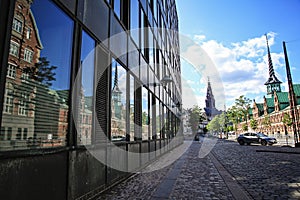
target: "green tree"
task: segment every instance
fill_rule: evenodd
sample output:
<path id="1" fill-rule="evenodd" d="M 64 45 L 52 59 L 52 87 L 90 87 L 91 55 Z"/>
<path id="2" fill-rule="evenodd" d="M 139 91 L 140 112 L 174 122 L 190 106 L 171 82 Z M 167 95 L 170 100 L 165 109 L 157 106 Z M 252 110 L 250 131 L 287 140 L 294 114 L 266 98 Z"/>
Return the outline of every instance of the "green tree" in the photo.
<path id="1" fill-rule="evenodd" d="M 35 81 L 38 82 L 42 83 L 47 86 L 52 86 L 52 81 L 54 81 L 56 80 L 55 76 L 56 74 L 54 71 L 58 68 L 55 66 L 50 66 L 50 62 L 48 61 L 46 57 L 40 57 L 39 60 L 39 62 L 35 63 L 34 67 L 27 67 L 23 69 L 23 72 L 29 74 L 30 78 Z"/>
<path id="2" fill-rule="evenodd" d="M 248 131 L 248 125 L 247 124 L 243 124 L 242 127 L 243 131 Z"/>
<path id="3" fill-rule="evenodd" d="M 265 116 L 262 122 L 262 125 L 266 127 L 268 130 L 271 126 L 270 116 L 268 115 L 266 116 Z"/>
<path id="4" fill-rule="evenodd" d="M 225 113 L 221 113 L 223 114 L 217 115 L 208 123 L 208 130 L 211 131 L 216 131 L 218 132 L 225 131 L 225 123 L 226 117 Z"/>
<path id="5" fill-rule="evenodd" d="M 233 124 L 233 130 L 237 131 L 237 125 L 240 121 L 241 117 L 242 119 L 243 114 L 238 110 L 236 106 L 233 106 L 227 110 L 226 114 L 229 121 L 230 122 Z"/>
<path id="6" fill-rule="evenodd" d="M 197 131 L 199 127 L 199 123 L 203 121 L 205 118 L 203 117 L 203 113 L 201 108 L 197 105 L 194 105 L 193 108 L 188 109 L 187 111 L 189 115 L 189 121 L 188 119 L 189 126 L 190 126 L 193 133 L 195 134 Z"/>
<path id="7" fill-rule="evenodd" d="M 250 122 L 250 126 L 255 132 L 256 128 L 257 130 L 258 124 L 257 120 L 253 119 L 251 119 Z"/>
<path id="8" fill-rule="evenodd" d="M 250 103 L 253 101 L 243 95 L 242 94 L 239 98 L 235 99 L 235 104 L 236 110 L 237 108 L 238 115 L 242 115 L 247 125 L 247 121 L 250 108 Z"/>
<path id="9" fill-rule="evenodd" d="M 292 120 L 289 114 L 285 113 L 283 117 L 283 121 L 282 121 L 284 125 L 289 126 L 293 125 L 292 124 Z"/>

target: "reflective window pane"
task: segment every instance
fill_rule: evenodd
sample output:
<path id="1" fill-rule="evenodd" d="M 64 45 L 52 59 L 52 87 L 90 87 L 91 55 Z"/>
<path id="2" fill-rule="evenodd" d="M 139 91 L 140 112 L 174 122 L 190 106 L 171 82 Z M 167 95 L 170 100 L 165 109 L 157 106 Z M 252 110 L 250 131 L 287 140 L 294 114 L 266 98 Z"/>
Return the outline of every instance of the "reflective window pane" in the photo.
<path id="1" fill-rule="evenodd" d="M 148 95 L 148 91 L 144 86 L 142 89 L 142 140 L 148 140 L 149 134 L 148 127 L 149 129 L 149 117 L 148 102 L 149 104 Z"/>
<path id="2" fill-rule="evenodd" d="M 126 140 L 126 77 L 127 73 L 125 69 L 115 60 L 113 58 L 112 65 L 112 71 L 111 82 L 112 80 L 111 87 L 112 85 L 111 92 L 111 140 L 114 141 L 122 141 Z"/>
<path id="3" fill-rule="evenodd" d="M 92 143 L 92 128 L 93 110 L 94 80 L 95 52 L 95 42 L 88 34 L 83 31 L 82 35 L 81 56 L 81 63 L 80 70 L 78 75 L 81 80 L 81 85 L 79 89 L 80 90 L 79 95 L 80 93 L 79 104 L 79 110 L 77 118 L 77 143 L 83 145 L 87 145 Z"/>
<path id="4" fill-rule="evenodd" d="M 131 74 L 130 76 L 130 89 L 129 87 L 130 93 L 130 102 L 129 100 L 130 104 L 130 141 L 133 141 L 134 139 L 134 113 L 135 101 L 134 100 L 135 86 L 134 78 Z"/>
<path id="5" fill-rule="evenodd" d="M 71 58 L 73 27 L 73 21 L 67 16 L 55 5 L 50 1 L 46 0 L 40 1 L 33 1 L 32 5 L 29 1 L 22 1 L 22 6 L 20 6 L 21 1 L 16 0 L 15 13 L 12 31 L 10 47 L 10 54 L 8 58 L 4 100 L 1 126 L 0 151 L 24 149 L 62 146 L 66 144 L 66 137 L 68 129 L 68 118 L 69 106 L 68 106 Z M 18 21 L 21 12 L 23 16 L 22 21 Z"/>

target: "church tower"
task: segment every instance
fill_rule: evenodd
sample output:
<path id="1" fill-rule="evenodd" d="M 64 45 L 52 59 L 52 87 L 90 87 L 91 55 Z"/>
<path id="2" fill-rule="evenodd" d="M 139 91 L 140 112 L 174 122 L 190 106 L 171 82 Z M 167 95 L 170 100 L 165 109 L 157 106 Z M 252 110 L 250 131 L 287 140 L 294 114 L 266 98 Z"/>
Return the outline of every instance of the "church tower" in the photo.
<path id="1" fill-rule="evenodd" d="M 276 77 L 272 62 L 270 51 L 270 50 L 268 42 L 267 34 L 265 34 L 267 43 L 268 58 L 269 70 L 269 77 L 266 83 L 265 84 L 267 87 L 267 94 L 269 95 L 273 95 L 274 91 L 279 92 L 281 92 L 281 88 L 280 84 L 283 83 L 277 79 L 279 78 Z"/>
<path id="2" fill-rule="evenodd" d="M 122 111 L 121 98 L 122 93 L 121 90 L 119 89 L 118 80 L 118 69 L 117 64 L 115 64 L 115 68 L 114 85 L 112 91 L 112 112 L 113 110 L 112 116 L 113 114 L 115 118 L 121 119 L 121 114 L 122 116 L 121 109 Z"/>
<path id="3" fill-rule="evenodd" d="M 205 108 L 204 108 L 206 115 L 210 121 L 216 114 L 215 101 L 215 99 L 212 91 L 211 84 L 208 76 L 208 81 L 207 92 L 205 102 Z"/>

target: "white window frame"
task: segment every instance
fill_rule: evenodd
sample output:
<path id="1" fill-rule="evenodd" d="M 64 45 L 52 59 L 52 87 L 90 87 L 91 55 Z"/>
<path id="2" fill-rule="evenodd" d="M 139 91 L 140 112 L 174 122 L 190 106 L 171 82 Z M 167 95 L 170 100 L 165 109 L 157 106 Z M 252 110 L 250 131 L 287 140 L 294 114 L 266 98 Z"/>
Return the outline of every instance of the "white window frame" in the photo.
<path id="1" fill-rule="evenodd" d="M 13 90 L 11 89 L 6 88 L 5 91 L 4 109 L 3 112 L 9 114 L 11 114 L 13 110 Z"/>
<path id="2" fill-rule="evenodd" d="M 19 100 L 18 111 L 18 115 L 22 116 L 26 116 L 27 114 L 27 109 L 26 111 L 27 103 L 26 104 L 27 95 L 25 93 L 21 93 Z"/>
<path id="3" fill-rule="evenodd" d="M 31 28 L 28 27 L 26 33 L 26 38 L 29 39 L 30 39 L 31 35 Z"/>
<path id="4" fill-rule="evenodd" d="M 19 50 L 20 46 L 17 42 L 11 41 L 10 46 L 10 51 L 9 52 L 10 54 L 16 56 L 17 58 L 19 54 Z"/>
<path id="5" fill-rule="evenodd" d="M 33 51 L 32 51 L 27 48 L 25 48 L 24 53 L 24 60 L 31 63 L 33 59 Z"/>
<path id="6" fill-rule="evenodd" d="M 14 79 L 15 79 L 16 75 L 16 68 L 17 66 L 13 64 L 9 63 L 8 62 L 7 73 L 7 77 Z"/>
<path id="7" fill-rule="evenodd" d="M 13 21 L 13 25 L 12 26 L 13 30 L 14 30 L 19 33 L 22 33 L 23 26 L 23 22 L 20 20 L 16 18 L 14 18 Z"/>

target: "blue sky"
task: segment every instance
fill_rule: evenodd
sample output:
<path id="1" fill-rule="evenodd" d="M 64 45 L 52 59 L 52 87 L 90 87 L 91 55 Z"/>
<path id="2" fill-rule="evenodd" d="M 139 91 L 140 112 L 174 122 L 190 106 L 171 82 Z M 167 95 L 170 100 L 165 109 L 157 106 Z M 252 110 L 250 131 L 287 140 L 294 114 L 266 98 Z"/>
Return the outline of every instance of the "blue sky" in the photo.
<path id="1" fill-rule="evenodd" d="M 266 88 L 264 85 L 268 77 L 268 70 L 266 40 L 264 34 L 268 35 L 269 42 L 273 64 L 278 78 L 283 82 L 282 86 L 282 90 L 287 90 L 287 86 L 284 57 L 283 54 L 282 41 L 286 41 L 287 48 L 290 66 L 292 67 L 292 75 L 294 83 L 300 83 L 300 0 L 228 0 L 224 1 L 218 0 L 176 0 L 176 4 L 179 18 L 179 33 L 192 38 L 206 52 L 213 62 L 220 76 L 225 93 L 225 99 L 219 94 L 218 89 L 220 83 L 213 78 L 211 80 L 218 107 L 223 109 L 226 100 L 226 106 L 229 107 L 233 104 L 235 98 L 242 94 L 251 99 L 256 99 L 256 102 L 262 102 L 263 95 L 266 95 Z M 191 76 L 189 72 L 192 67 L 182 63 L 183 78 L 189 82 L 188 86 L 192 88 L 198 105 L 203 106 L 205 97 L 207 80 L 206 74 L 200 74 L 200 80 L 196 75 Z M 184 104 L 188 106 L 193 103 L 184 100 Z"/>

